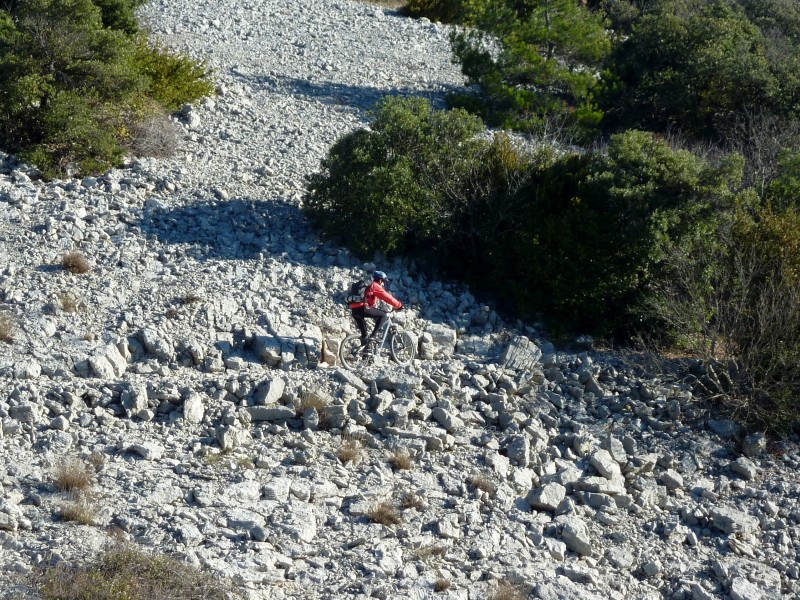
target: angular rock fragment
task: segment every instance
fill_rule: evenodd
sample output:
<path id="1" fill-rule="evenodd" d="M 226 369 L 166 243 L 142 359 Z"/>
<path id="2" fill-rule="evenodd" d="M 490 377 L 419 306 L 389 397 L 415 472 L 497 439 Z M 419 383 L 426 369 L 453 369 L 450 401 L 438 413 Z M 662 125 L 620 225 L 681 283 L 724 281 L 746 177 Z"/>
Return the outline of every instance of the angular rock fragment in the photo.
<path id="1" fill-rule="evenodd" d="M 532 371 L 542 356 L 542 352 L 537 345 L 526 337 L 522 336 L 518 336 L 513 338 L 502 354 L 500 362 L 506 368 L 519 371 Z"/>
<path id="2" fill-rule="evenodd" d="M 566 488 L 562 485 L 558 483 L 550 483 L 532 490 L 528 495 L 526 500 L 533 509 L 554 512 L 566 495 Z"/>
<path id="3" fill-rule="evenodd" d="M 725 507 L 717 507 L 712 509 L 710 515 L 713 526 L 724 533 L 729 534 L 740 532 L 744 534 L 759 530 L 759 522 L 757 518 L 736 509 Z"/>
<path id="4" fill-rule="evenodd" d="M 583 556 L 593 556 L 593 545 L 589 534 L 587 525 L 580 517 L 571 515 L 564 515 L 566 516 L 557 517 L 556 522 L 561 523 L 561 529 L 560 536 L 569 549 Z"/>

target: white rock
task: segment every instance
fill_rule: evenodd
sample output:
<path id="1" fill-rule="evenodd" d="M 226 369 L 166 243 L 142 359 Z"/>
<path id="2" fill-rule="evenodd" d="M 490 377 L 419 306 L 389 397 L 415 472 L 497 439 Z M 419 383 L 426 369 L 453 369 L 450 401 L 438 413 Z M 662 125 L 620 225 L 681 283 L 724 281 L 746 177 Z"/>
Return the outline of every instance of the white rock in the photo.
<path id="1" fill-rule="evenodd" d="M 163 455 L 165 450 L 163 446 L 154 442 L 144 442 L 140 444 L 135 444 L 130 447 L 130 450 L 138 454 L 147 461 L 159 460 Z"/>
<path id="2" fill-rule="evenodd" d="M 185 420 L 190 423 L 198 424 L 203 421 L 205 410 L 202 397 L 196 393 L 191 393 L 184 402 L 183 407 L 183 411 Z"/>
<path id="3" fill-rule="evenodd" d="M 528 495 L 526 499 L 532 509 L 554 512 L 563 500 L 566 495 L 566 488 L 560 484 L 553 482 L 532 490 Z"/>

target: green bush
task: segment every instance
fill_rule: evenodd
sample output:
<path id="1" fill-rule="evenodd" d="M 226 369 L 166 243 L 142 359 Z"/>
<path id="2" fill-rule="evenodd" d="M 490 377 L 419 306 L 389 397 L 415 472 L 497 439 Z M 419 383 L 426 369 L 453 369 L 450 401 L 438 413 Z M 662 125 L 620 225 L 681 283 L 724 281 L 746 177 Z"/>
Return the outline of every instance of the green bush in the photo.
<path id="1" fill-rule="evenodd" d="M 199 598 L 214 600 L 228 600 L 242 597 L 230 583 L 213 577 L 173 558 L 163 555 L 150 555 L 133 546 L 119 546 L 102 553 L 95 561 L 82 565 L 68 565 L 64 563 L 44 569 L 33 577 L 34 586 L 44 600 L 188 600 Z"/>
<path id="2" fill-rule="evenodd" d="M 738 417 L 764 428 L 782 431 L 797 423 L 800 399 L 800 215 L 795 208 L 775 211 L 769 207 L 753 209 L 745 206 L 708 235 L 697 238 L 691 247 L 675 251 L 668 258 L 663 276 L 654 285 L 648 302 L 653 314 L 664 323 L 670 341 L 702 360 L 692 373 L 697 391 L 722 402 Z"/>
<path id="3" fill-rule="evenodd" d="M 141 5 L 145 4 L 146 0 L 93 0 L 95 5 L 100 8 L 104 27 L 120 30 L 130 34 L 136 33 L 139 29 L 134 10 Z"/>
<path id="4" fill-rule="evenodd" d="M 138 124 L 210 92 L 212 87 L 204 67 L 157 47 L 148 47 L 144 38 L 128 33 L 132 26 L 123 23 L 137 2 L 118 0 L 96 3 L 91 0 L 20 0 L 5 4 L 0 13 L 0 146 L 37 165 L 45 175 L 55 176 L 102 171 L 119 163 L 134 141 Z M 111 28 L 117 22 L 122 29 Z"/>
<path id="5" fill-rule="evenodd" d="M 558 123 L 560 127 L 571 130 L 568 137 L 586 136 L 596 128 L 603 115 L 594 102 L 593 93 L 603 59 L 611 48 L 603 12 L 590 10 L 574 0 L 560 0 L 544 2 L 509 2 L 505 0 L 478 0 L 468 3 L 464 19 L 472 28 L 455 31 L 451 38 L 454 54 L 469 82 L 476 85 L 479 91 L 478 96 L 453 96 L 453 105 L 476 110 L 490 123 L 527 131 L 540 132 Z"/>
<path id="6" fill-rule="evenodd" d="M 463 17 L 464 11 L 465 0 L 408 0 L 404 10 L 409 16 L 416 17 L 426 17 L 433 21 L 438 21 L 448 23 L 455 23 L 460 22 Z"/>
<path id="7" fill-rule="evenodd" d="M 729 136 L 739 123 L 751 119 L 761 111 L 790 119 L 797 114 L 798 88 L 797 61 L 800 51 L 796 39 L 769 31 L 767 35 L 748 16 L 745 10 L 728 0 L 659 0 L 633 24 L 632 30 L 611 56 L 608 65 L 609 71 L 604 81 L 607 93 L 602 104 L 606 112 L 606 127 L 638 127 L 656 131 L 678 129 L 691 136 L 715 140 Z M 761 3 L 742 3 L 752 7 Z"/>
<path id="8" fill-rule="evenodd" d="M 543 313 L 551 324 L 562 331 L 619 332 L 640 324 L 640 300 L 671 246 L 710 226 L 718 212 L 733 204 L 743 165 L 738 157 L 714 166 L 687 151 L 672 149 L 666 142 L 644 132 L 632 131 L 612 138 L 607 150 L 558 156 L 544 149 L 532 155 L 518 151 L 504 134 L 488 139 L 478 121 L 461 111 L 433 111 L 425 100 L 392 98 L 382 104 L 370 129 L 353 132 L 337 142 L 323 161 L 323 170 L 310 177 L 304 210 L 325 235 L 336 237 L 360 254 L 369 256 L 377 250 L 410 254 L 481 289 L 496 292 L 500 301 L 525 316 Z"/>
<path id="9" fill-rule="evenodd" d="M 409 251 L 418 250 L 440 239 L 470 181 L 468 176 L 478 157 L 489 145 L 475 137 L 483 128 L 479 120 L 462 111 L 434 111 L 426 100 L 394 97 L 380 103 L 370 130 L 359 130 L 340 139 L 322 162 L 322 171 L 309 177 L 305 208 L 307 213 L 326 235 L 337 237 L 360 254 L 369 254 L 375 251 Z"/>
<path id="10" fill-rule="evenodd" d="M 566 155 L 542 166 L 529 180 L 525 209 L 514 215 L 516 230 L 498 239 L 492 255 L 496 283 L 509 291 L 519 312 L 525 314 L 544 313 L 554 330 L 616 334 L 628 332 L 641 323 L 639 305 L 644 290 L 658 270 L 666 249 L 714 219 L 717 206 L 732 202 L 731 188 L 737 184 L 741 175 L 741 161 L 714 167 L 687 151 L 672 149 L 667 143 L 645 132 L 631 131 L 612 137 L 606 151 Z"/>

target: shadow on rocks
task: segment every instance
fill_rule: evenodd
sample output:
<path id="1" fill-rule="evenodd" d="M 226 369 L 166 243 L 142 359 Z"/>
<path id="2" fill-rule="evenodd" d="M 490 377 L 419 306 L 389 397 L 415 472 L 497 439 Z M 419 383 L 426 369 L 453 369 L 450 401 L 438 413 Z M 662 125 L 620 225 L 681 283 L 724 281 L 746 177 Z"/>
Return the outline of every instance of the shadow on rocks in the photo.
<path id="1" fill-rule="evenodd" d="M 180 206 L 166 206 L 155 198 L 151 198 L 144 209 L 140 225 L 143 235 L 167 245 L 184 245 L 192 247 L 187 252 L 199 260 L 224 259 L 233 260 L 256 259 L 271 255 L 302 263 L 317 264 L 319 259 L 314 259 L 322 244 L 307 241 L 316 239 L 298 207 L 281 201 L 235 199 L 223 201 L 207 200 Z"/>
<path id="2" fill-rule="evenodd" d="M 328 81 L 316 81 L 268 75 L 248 75 L 237 73 L 237 77 L 254 89 L 271 93 L 301 96 L 318 100 L 326 104 L 351 107 L 363 111 L 371 111 L 382 98 L 389 96 L 418 97 L 428 98 L 436 108 L 445 108 L 444 94 L 462 89 L 451 85 L 441 85 L 438 89 L 424 90 L 391 87 L 389 88 L 342 84 Z"/>

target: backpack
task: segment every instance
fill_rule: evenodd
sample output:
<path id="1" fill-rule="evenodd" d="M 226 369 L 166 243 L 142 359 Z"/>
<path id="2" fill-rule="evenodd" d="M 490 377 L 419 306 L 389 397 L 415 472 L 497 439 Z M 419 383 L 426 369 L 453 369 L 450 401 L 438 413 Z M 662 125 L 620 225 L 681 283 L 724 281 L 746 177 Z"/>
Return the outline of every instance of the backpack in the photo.
<path id="1" fill-rule="evenodd" d="M 348 304 L 361 302 L 365 302 L 365 293 L 370 284 L 369 280 L 362 279 L 352 283 L 350 287 L 350 291 L 345 300 Z"/>

